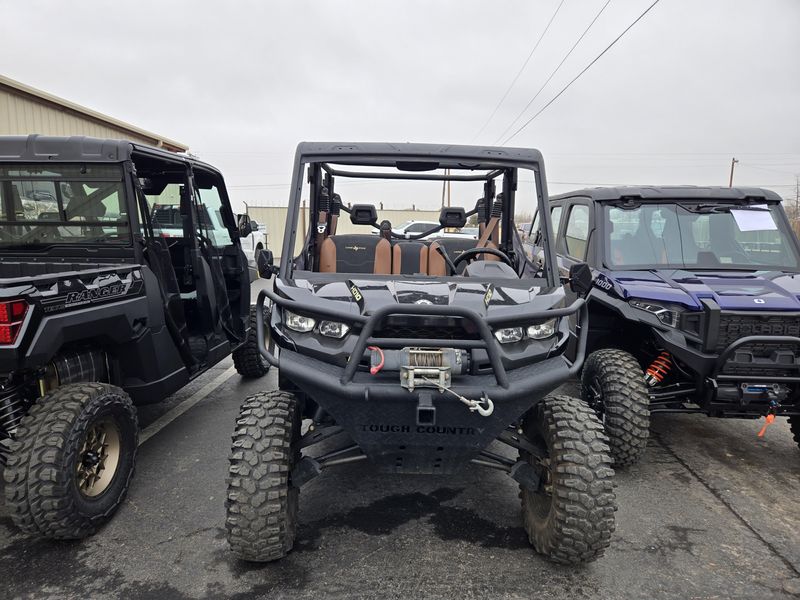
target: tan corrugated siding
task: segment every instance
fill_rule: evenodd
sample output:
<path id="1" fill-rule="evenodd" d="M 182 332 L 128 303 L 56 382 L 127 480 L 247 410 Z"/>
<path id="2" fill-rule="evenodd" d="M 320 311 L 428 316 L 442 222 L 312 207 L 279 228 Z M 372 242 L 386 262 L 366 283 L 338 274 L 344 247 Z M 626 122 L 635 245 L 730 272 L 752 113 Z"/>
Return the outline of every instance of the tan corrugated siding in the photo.
<path id="1" fill-rule="evenodd" d="M 92 116 L 76 112 L 69 107 L 63 108 L 52 101 L 39 98 L 6 86 L 0 86 L 0 135 L 22 135 L 37 134 L 57 136 L 66 136 L 81 135 L 102 138 L 125 139 L 150 145 L 155 145 L 160 141 L 156 138 L 146 137 L 112 123 L 104 123 Z"/>
<path id="2" fill-rule="evenodd" d="M 45 135 L 63 136 L 82 135 L 102 138 L 125 139 L 152 144 L 153 140 L 136 136 L 130 132 L 108 126 L 104 126 L 88 119 L 82 119 L 77 116 L 53 107 L 47 106 L 32 99 L 25 98 L 5 90 L 0 90 L 0 135 L 26 135 L 34 133 Z"/>

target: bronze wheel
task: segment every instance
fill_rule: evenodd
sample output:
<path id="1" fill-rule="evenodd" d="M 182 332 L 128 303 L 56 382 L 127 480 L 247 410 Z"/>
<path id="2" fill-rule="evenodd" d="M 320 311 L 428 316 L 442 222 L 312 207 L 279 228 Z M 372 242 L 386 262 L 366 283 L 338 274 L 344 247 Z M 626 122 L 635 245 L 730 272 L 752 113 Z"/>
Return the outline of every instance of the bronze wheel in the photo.
<path id="1" fill-rule="evenodd" d="M 76 467 L 76 474 L 78 489 L 83 496 L 90 498 L 96 497 L 103 493 L 109 486 L 117 470 L 119 464 L 121 445 L 119 429 L 111 419 L 104 419 L 90 426 L 80 450 Z"/>
<path id="2" fill-rule="evenodd" d="M 109 384 L 89 382 L 63 385 L 38 399 L 23 419 L 12 442 L 7 466 L 4 470 L 6 505 L 15 524 L 27 533 L 53 539 L 77 539 L 89 536 L 110 519 L 124 498 L 134 471 L 138 432 L 136 413 L 130 398 L 122 389 Z"/>

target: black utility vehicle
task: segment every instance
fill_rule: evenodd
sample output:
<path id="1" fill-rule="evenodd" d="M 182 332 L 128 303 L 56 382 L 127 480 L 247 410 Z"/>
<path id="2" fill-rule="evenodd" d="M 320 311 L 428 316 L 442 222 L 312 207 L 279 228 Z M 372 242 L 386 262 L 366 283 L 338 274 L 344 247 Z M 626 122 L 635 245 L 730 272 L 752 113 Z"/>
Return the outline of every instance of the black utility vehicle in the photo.
<path id="1" fill-rule="evenodd" d="M 514 211 L 548 207 L 542 156 L 536 150 L 437 145 L 304 143 L 298 146 L 280 267 L 273 267 L 270 252 L 259 255 L 261 275 L 273 275 L 273 287 L 260 293 L 257 306 L 270 306 L 269 339 L 261 339 L 263 356 L 279 370 L 280 390 L 253 395 L 244 402 L 233 437 L 227 507 L 228 540 L 235 554 L 248 561 L 271 561 L 287 555 L 296 537 L 299 487 L 331 466 L 367 460 L 384 472 L 445 475 L 470 462 L 506 472 L 520 484 L 525 529 L 536 549 L 560 562 L 575 563 L 596 559 L 608 545 L 614 526 L 615 500 L 608 444 L 597 416 L 577 398 L 545 396 L 582 367 L 584 334 L 573 362 L 563 357 L 569 336 L 568 315 L 578 315 L 585 326 L 586 313 L 583 299 L 568 302 L 556 269 L 554 250 L 545 244 L 545 262 L 537 267 L 526 260 L 514 221 Z M 418 233 L 396 233 L 388 221 L 380 222 L 374 203 L 438 203 L 443 183 L 450 180 L 456 197 L 470 198 L 474 208 L 442 207 L 439 222 Z M 473 214 L 480 224 L 480 239 L 444 237 L 445 229 L 462 227 Z M 585 266 L 572 269 L 573 290 L 588 290 L 591 283 Z M 310 200 L 310 220 L 301 211 L 301 201 Z M 344 202 L 343 197 L 368 199 L 372 202 Z M 551 239 L 546 219 L 543 239 Z"/>
<path id="2" fill-rule="evenodd" d="M 185 156 L 127 142 L 79 137 L 0 137 L 0 460 L 4 465 L 6 505 L 15 523 L 26 532 L 52 538 L 79 538 L 90 534 L 108 520 L 123 499 L 133 473 L 138 434 L 134 404 L 159 402 L 232 352 L 242 375 L 263 375 L 269 367 L 258 352 L 251 320 L 247 261 L 240 248 L 238 232 L 221 174 L 215 168 Z"/>
<path id="3" fill-rule="evenodd" d="M 582 396 L 603 418 L 617 465 L 634 463 L 645 449 L 651 412 L 696 412 L 718 417 L 767 418 L 767 424 L 777 416 L 788 416 L 796 441 L 800 441 L 800 249 L 776 194 L 759 188 L 635 187 L 581 190 L 551 198 L 550 213 L 557 236 L 558 265 L 565 274 L 573 264 L 588 261 L 596 277 L 587 301 L 590 315 L 588 353 L 582 376 Z M 541 227 L 536 221 L 531 238 L 536 243 Z"/>

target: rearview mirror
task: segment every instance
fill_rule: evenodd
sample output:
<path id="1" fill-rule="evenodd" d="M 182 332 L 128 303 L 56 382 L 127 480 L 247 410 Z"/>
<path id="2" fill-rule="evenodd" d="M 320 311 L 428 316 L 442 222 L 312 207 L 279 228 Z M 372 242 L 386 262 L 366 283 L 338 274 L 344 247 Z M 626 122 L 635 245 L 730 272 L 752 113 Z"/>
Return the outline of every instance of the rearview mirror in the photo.
<path id="1" fill-rule="evenodd" d="M 258 232 L 260 228 L 260 225 L 255 221 L 251 219 L 250 224 L 251 222 L 251 228 L 252 232 Z"/>
<path id="2" fill-rule="evenodd" d="M 258 274 L 262 278 L 269 278 L 275 273 L 273 251 L 266 249 L 260 249 L 256 254 L 256 262 Z"/>
<path id="3" fill-rule="evenodd" d="M 570 289 L 581 297 L 586 296 L 591 290 L 593 283 L 593 276 L 590 268 L 586 263 L 580 262 L 570 266 L 569 273 L 569 281 Z"/>

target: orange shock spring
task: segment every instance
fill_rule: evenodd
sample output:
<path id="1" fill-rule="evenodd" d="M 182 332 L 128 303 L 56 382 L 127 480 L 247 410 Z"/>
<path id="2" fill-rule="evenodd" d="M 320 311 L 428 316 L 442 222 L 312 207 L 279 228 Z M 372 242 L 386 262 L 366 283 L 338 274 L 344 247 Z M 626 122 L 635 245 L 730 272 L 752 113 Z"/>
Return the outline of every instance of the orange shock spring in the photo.
<path id="1" fill-rule="evenodd" d="M 646 371 L 645 376 L 646 383 L 651 387 L 663 381 L 666 376 L 673 366 L 668 351 L 663 351 L 653 362 Z"/>

